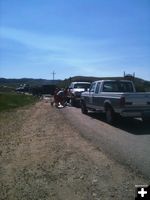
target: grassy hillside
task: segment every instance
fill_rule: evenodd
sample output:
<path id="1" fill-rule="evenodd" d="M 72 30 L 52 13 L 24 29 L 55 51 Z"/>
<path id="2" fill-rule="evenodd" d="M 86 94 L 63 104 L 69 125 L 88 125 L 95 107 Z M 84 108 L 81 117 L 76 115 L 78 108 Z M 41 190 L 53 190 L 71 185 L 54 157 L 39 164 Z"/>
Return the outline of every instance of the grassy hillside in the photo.
<path id="1" fill-rule="evenodd" d="M 36 100 L 37 102 L 37 98 L 36 98 L 32 96 L 22 94 L 10 93 L 0 93 L 0 111 L 10 110 L 11 109 L 23 106 L 34 103 Z"/>
<path id="2" fill-rule="evenodd" d="M 13 91 L 18 87 L 21 85 L 26 84 L 28 85 L 32 88 L 36 87 L 40 87 L 43 85 L 53 85 L 51 84 L 57 85 L 60 87 L 65 87 L 69 86 L 69 84 L 73 81 L 85 81 L 92 82 L 96 80 L 107 79 L 114 80 L 112 79 L 117 79 L 119 80 L 124 78 L 122 77 L 93 77 L 79 76 L 75 76 L 62 80 L 55 80 L 37 79 L 26 78 L 18 79 L 10 79 L 0 78 L 0 92 L 7 91 Z M 137 91 L 150 91 L 150 81 L 146 81 L 142 79 L 136 77 L 135 76 L 134 81 Z"/>

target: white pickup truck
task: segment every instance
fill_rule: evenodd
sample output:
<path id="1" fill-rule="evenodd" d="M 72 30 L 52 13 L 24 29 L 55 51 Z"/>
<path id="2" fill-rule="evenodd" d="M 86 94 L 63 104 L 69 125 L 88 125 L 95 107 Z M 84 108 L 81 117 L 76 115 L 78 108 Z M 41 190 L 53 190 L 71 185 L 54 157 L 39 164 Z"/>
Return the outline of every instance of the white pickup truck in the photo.
<path id="1" fill-rule="evenodd" d="M 71 105 L 74 106 L 78 103 L 80 103 L 81 95 L 82 92 L 87 91 L 90 87 L 91 83 L 89 82 L 72 82 L 69 87 L 68 91 L 68 95 L 67 95 L 69 100 L 70 100 Z"/>
<path id="2" fill-rule="evenodd" d="M 134 118 L 136 117 L 140 117 L 145 121 L 149 121 L 150 119 L 150 92 L 136 92 L 134 85 L 132 81 L 124 80 L 100 80 L 92 83 L 90 88 L 88 92 L 83 92 L 81 95 L 81 109 L 82 113 L 87 114 L 88 110 L 97 111 L 99 111 L 105 113 L 106 119 L 107 122 L 111 124 L 114 120 L 116 115 L 117 114 L 124 117 L 130 117 Z"/>

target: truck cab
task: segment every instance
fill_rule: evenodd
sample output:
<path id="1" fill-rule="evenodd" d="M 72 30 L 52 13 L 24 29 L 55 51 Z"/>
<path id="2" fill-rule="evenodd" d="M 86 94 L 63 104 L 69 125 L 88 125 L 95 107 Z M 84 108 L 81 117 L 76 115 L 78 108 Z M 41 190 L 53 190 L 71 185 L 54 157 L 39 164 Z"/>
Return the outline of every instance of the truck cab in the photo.
<path id="1" fill-rule="evenodd" d="M 81 109 L 82 113 L 86 114 L 89 110 L 97 111 L 105 113 L 107 122 L 110 123 L 114 120 L 114 116 L 119 115 L 123 117 L 141 117 L 144 121 L 148 119 L 149 121 L 150 117 L 150 93 L 146 92 L 136 92 L 133 82 L 128 80 L 99 80 L 101 81 L 96 81 L 92 83 L 90 88 L 88 92 L 83 92 L 81 96 Z"/>

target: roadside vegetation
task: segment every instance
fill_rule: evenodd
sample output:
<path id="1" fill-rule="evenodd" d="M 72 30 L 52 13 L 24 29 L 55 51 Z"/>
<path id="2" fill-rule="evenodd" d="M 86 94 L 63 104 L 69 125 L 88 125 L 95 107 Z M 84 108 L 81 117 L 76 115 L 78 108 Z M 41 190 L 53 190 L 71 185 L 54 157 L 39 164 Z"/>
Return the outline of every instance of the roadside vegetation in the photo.
<path id="1" fill-rule="evenodd" d="M 24 106 L 30 104 L 32 104 L 38 100 L 37 97 L 32 96 L 30 95 L 11 93 L 13 92 L 9 93 L 0 93 L 0 112 L 3 111 L 8 110 L 19 107 Z"/>

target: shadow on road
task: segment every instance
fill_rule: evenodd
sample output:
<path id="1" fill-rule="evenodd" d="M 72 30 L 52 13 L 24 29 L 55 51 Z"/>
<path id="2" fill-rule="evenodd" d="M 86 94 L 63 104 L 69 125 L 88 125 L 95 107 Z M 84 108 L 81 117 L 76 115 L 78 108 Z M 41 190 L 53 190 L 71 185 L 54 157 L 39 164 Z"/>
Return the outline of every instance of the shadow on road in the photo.
<path id="1" fill-rule="evenodd" d="M 135 119 L 121 118 L 122 117 L 118 118 L 112 126 L 116 127 L 117 128 L 121 129 L 128 132 L 129 133 L 137 135 L 147 135 L 149 134 L 150 136 L 150 122 L 149 124 L 147 123 L 143 123 L 141 119 Z M 105 118 L 104 114 L 96 113 L 94 113 L 92 112 L 88 114 L 90 117 L 100 120 L 106 123 Z"/>

